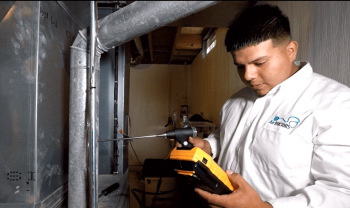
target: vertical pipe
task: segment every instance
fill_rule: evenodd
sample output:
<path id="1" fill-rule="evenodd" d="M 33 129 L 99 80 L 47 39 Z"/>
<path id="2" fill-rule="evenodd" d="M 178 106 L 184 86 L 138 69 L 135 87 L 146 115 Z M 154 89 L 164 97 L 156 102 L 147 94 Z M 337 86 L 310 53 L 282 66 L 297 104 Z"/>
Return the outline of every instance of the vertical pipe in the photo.
<path id="1" fill-rule="evenodd" d="M 96 75 L 95 71 L 96 37 L 96 6 L 94 1 L 90 1 L 90 13 L 91 17 L 90 34 L 90 163 L 89 161 L 90 169 L 90 181 L 91 207 L 96 208 L 98 204 L 97 191 L 98 193 L 97 179 L 98 175 L 97 168 L 97 153 L 96 149 L 97 145 L 96 136 L 96 123 L 95 125 L 96 119 L 95 115 L 96 91 Z"/>
<path id="2" fill-rule="evenodd" d="M 87 51 L 71 47 L 71 53 L 72 55 L 70 61 L 70 84 L 69 127 L 69 168 L 68 207 L 77 207 L 84 208 L 88 207 L 88 191 L 87 152 L 87 146 L 88 126 L 87 122 L 88 100 L 88 92 L 87 90 L 89 85 L 88 80 L 88 72 L 89 70 L 86 63 L 88 62 Z"/>
<path id="3" fill-rule="evenodd" d="M 118 82 L 117 103 L 117 111 L 118 123 L 117 132 L 120 132 L 120 130 L 125 130 L 124 127 L 124 118 L 125 114 L 124 109 L 125 102 L 124 101 L 124 90 L 125 84 L 124 80 L 125 68 L 125 44 L 123 44 L 118 46 L 118 61 L 117 78 Z M 123 154 L 123 141 L 117 142 L 118 146 L 118 167 L 117 172 L 120 174 L 124 174 L 124 170 L 123 165 L 124 167 Z M 127 134 L 129 132 L 123 132 Z"/>

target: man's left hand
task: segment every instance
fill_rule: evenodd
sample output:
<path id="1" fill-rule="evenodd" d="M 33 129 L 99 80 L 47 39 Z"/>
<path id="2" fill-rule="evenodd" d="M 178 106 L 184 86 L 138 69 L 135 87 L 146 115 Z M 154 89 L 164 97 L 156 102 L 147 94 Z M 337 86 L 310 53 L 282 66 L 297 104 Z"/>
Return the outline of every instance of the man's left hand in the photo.
<path id="1" fill-rule="evenodd" d="M 273 208 L 269 203 L 262 201 L 259 195 L 245 180 L 242 176 L 229 170 L 226 171 L 226 172 L 233 187 L 234 187 L 234 191 L 231 194 L 223 195 L 212 194 L 196 187 L 195 191 L 203 198 L 208 202 L 211 207 L 239 208 Z"/>

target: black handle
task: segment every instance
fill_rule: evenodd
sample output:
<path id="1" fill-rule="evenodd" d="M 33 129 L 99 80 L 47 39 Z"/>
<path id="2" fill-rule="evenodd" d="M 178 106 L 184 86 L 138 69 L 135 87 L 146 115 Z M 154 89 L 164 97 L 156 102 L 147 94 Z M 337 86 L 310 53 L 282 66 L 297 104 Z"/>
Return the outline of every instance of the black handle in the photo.
<path id="1" fill-rule="evenodd" d="M 196 134 L 191 126 L 186 128 L 180 128 L 169 131 L 166 132 L 167 138 L 172 138 L 178 141 L 182 146 L 180 149 L 191 149 L 194 147 L 190 142 L 189 144 L 188 139 L 190 136 L 192 137 L 196 136 Z"/>
<path id="2" fill-rule="evenodd" d="M 116 183 L 112 185 L 107 188 L 100 193 L 105 196 L 106 196 L 115 190 L 119 188 L 119 183 Z"/>

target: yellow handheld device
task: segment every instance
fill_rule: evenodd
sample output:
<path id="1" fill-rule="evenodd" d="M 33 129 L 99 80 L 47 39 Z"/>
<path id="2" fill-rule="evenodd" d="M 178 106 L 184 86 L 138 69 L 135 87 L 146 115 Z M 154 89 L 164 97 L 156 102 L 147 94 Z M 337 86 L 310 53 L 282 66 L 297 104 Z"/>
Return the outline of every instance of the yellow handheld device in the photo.
<path id="1" fill-rule="evenodd" d="M 170 158 L 173 162 L 175 169 L 179 174 L 194 177 L 198 181 L 204 182 L 209 189 L 208 191 L 212 192 L 216 194 L 227 194 L 231 193 L 234 189 L 231 184 L 226 173 L 220 167 L 210 156 L 201 149 L 197 147 L 193 147 L 192 149 L 182 149 L 175 147 L 170 154 Z"/>

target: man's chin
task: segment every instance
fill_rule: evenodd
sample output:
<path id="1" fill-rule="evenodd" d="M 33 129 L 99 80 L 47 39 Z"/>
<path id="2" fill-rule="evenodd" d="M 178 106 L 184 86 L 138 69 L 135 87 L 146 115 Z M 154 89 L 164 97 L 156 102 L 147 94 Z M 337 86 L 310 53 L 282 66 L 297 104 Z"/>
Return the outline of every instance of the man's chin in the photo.
<path id="1" fill-rule="evenodd" d="M 263 97 L 269 92 L 262 91 L 264 90 L 254 90 L 255 93 L 257 97 Z"/>

